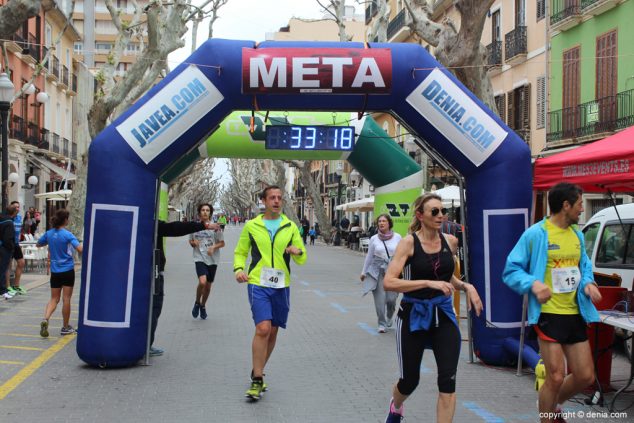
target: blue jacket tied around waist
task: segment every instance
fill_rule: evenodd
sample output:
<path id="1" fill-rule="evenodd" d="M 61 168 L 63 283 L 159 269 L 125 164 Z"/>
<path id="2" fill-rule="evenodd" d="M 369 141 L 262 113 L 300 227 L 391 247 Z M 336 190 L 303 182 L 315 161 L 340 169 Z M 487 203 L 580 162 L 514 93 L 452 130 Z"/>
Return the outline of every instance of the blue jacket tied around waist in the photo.
<path id="1" fill-rule="evenodd" d="M 413 332 L 421 330 L 429 330 L 434 314 L 434 308 L 436 307 L 443 311 L 459 329 L 458 325 L 453 307 L 452 297 L 443 295 L 424 300 L 404 295 L 402 299 L 403 302 L 412 304 L 412 308 L 410 312 L 410 331 Z"/>

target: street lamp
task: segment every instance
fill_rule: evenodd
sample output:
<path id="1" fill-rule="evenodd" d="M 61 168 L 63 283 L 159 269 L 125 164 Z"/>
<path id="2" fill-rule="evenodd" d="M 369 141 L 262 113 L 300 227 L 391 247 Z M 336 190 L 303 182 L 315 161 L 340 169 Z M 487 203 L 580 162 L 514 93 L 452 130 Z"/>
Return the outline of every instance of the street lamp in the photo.
<path id="1" fill-rule="evenodd" d="M 35 187 L 38 183 L 39 181 L 37 177 L 38 176 L 32 175 L 28 177 L 27 182 L 26 184 L 22 186 L 22 188 L 27 189 L 31 189 Z"/>
<path id="2" fill-rule="evenodd" d="M 1 164 L 2 168 L 1 172 L 2 194 L 2 213 L 8 208 L 8 171 L 9 167 L 8 140 L 8 125 L 9 123 L 8 114 L 14 94 L 15 87 L 9 78 L 6 73 L 0 73 L 0 110 L 1 132 L 1 149 L 2 147 Z"/>

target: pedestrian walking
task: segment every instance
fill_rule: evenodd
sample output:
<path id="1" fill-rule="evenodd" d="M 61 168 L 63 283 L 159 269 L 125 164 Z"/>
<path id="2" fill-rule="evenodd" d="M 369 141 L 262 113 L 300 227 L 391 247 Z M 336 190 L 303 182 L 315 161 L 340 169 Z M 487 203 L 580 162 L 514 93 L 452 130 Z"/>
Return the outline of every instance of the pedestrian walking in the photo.
<path id="1" fill-rule="evenodd" d="M 49 246 L 51 279 L 50 277 L 51 297 L 45 309 L 44 317 L 40 326 L 40 336 L 49 337 L 49 320 L 56 308 L 62 296 L 62 311 L 63 325 L 60 332 L 62 336 L 76 333 L 75 329 L 70 325 L 71 303 L 75 279 L 74 262 L 72 251 L 74 249 L 81 253 L 83 249 L 82 245 L 72 233 L 66 229 L 69 222 L 69 212 L 64 209 L 56 210 L 51 222 L 53 227 L 38 239 L 37 247 Z"/>
<path id="2" fill-rule="evenodd" d="M 467 306 L 479 315 L 482 309 L 482 303 L 474 286 L 461 281 L 453 275 L 458 240 L 453 236 L 440 233 L 443 211 L 441 197 L 435 194 L 425 194 L 417 199 L 414 206 L 415 216 L 409 228 L 411 234 L 401 240 L 388 267 L 384 280 L 385 291 L 403 292 L 396 322 L 397 350 L 400 372 L 400 378 L 393 388 L 386 423 L 400 422 L 403 418 L 403 403 L 419 384 L 421 363 L 424 349 L 429 348 L 433 349 L 438 371 L 437 383 L 439 392 L 436 408 L 437 421 L 445 423 L 453 420 L 456 401 L 456 377 L 461 341 L 461 337 L 452 302 L 452 294 L 456 288 L 467 292 Z"/>
<path id="3" fill-rule="evenodd" d="M 302 238 L 304 245 L 307 243 L 307 238 L 309 234 L 310 223 L 309 222 L 305 215 L 300 221 L 301 225 L 301 232 Z"/>
<path id="4" fill-rule="evenodd" d="M 593 303 L 601 300 L 601 295 L 593 278 L 592 265 L 586 253 L 583 236 L 577 226 L 582 209 L 582 189 L 570 183 L 558 183 L 548 193 L 548 203 L 552 214 L 526 230 L 508 256 L 503 275 L 504 282 L 517 293 L 529 295 L 528 321 L 537 335 L 541 356 L 546 369 L 546 379 L 538 394 L 540 422 L 564 422 L 561 412 L 560 405 L 593 383 L 595 379 L 593 359 L 587 335 L 587 324 L 601 320 Z"/>
<path id="5" fill-rule="evenodd" d="M 222 231 L 215 231 L 206 229 L 191 234 L 189 242 L 192 247 L 196 272 L 198 279 L 195 302 L 192 311 L 192 315 L 195 319 L 200 315 L 201 319 L 205 320 L 208 316 L 206 309 L 206 304 L 208 300 L 215 277 L 218 265 L 220 261 L 220 254 L 219 250 L 225 246 L 225 244 Z M 213 207 L 207 203 L 203 203 L 198 206 L 198 215 L 201 223 L 206 224 L 211 222 L 211 216 L 213 212 Z"/>
<path id="6" fill-rule="evenodd" d="M 245 396 L 255 400 L 259 399 L 266 386 L 263 379 L 265 366 L 275 347 L 279 327 L 285 328 L 290 308 L 290 258 L 298 265 L 304 264 L 307 258 L 304 245 L 297 226 L 288 217 L 281 213 L 283 202 L 282 190 L 277 186 L 269 186 L 263 190 L 260 196 L 265 208 L 264 212 L 246 223 L 241 233 L 234 255 L 234 272 L 238 283 L 248 282 L 248 296 L 255 325 L 255 332 L 252 343 L 252 359 L 251 384 Z M 249 252 L 251 252 L 251 263 L 247 271 L 246 262 Z"/>
<path id="7" fill-rule="evenodd" d="M 314 228 L 315 227 L 310 227 L 309 233 L 310 239 L 310 245 L 313 246 L 315 245 L 316 231 Z"/>
<path id="8" fill-rule="evenodd" d="M 7 276 L 8 271 L 13 255 L 15 244 L 15 228 L 13 219 L 18 213 L 17 208 L 14 204 L 10 204 L 4 214 L 5 215 L 0 216 L 0 295 L 7 301 L 15 296 L 8 291 L 9 280 Z"/>
<path id="9" fill-rule="evenodd" d="M 401 239 L 400 234 L 392 232 L 393 222 L 391 218 L 388 214 L 380 214 L 377 219 L 378 233 L 372 236 L 369 241 L 367 254 L 364 263 L 360 278 L 363 283 L 363 293 L 364 297 L 369 291 L 373 293 L 374 301 L 378 322 L 378 333 L 386 333 L 386 327 L 391 327 L 398 297 L 398 292 L 391 291 L 385 292 L 383 285 L 383 281 L 389 262 L 395 251 L 397 246 Z"/>
<path id="10" fill-rule="evenodd" d="M 164 301 L 164 273 L 166 262 L 166 258 L 164 248 L 163 237 L 178 237 L 191 234 L 206 229 L 217 230 L 221 229 L 219 225 L 208 221 L 204 223 L 191 221 L 185 222 L 169 222 L 159 221 L 157 231 L 157 249 L 159 250 L 158 263 L 158 275 L 155 281 L 155 285 L 153 294 L 152 311 L 150 330 L 150 347 L 149 356 L 159 356 L 164 354 L 164 350 L 153 346 L 155 338 L 155 334 Z"/>

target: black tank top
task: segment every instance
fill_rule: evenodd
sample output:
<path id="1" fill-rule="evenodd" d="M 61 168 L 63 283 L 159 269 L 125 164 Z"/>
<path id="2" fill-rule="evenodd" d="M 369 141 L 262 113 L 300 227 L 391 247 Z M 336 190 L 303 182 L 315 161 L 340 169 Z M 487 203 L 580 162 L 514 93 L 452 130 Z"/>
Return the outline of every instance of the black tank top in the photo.
<path id="1" fill-rule="evenodd" d="M 414 242 L 414 251 L 412 256 L 406 261 L 403 273 L 403 278 L 409 280 L 435 280 L 450 281 L 454 271 L 454 259 L 450 248 L 444 236 L 440 233 L 441 243 L 441 250 L 437 253 L 429 254 L 424 251 L 416 233 L 412 234 Z M 420 299 L 429 299 L 438 296 L 443 295 L 442 291 L 430 288 L 422 288 L 405 294 L 409 296 Z"/>

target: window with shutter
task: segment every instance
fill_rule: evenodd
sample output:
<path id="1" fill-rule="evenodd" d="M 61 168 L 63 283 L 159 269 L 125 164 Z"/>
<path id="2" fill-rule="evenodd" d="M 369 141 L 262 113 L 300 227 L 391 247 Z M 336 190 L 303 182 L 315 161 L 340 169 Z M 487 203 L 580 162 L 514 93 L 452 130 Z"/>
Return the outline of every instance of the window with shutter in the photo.
<path id="1" fill-rule="evenodd" d="M 495 102 L 497 110 L 498 115 L 501 119 L 502 121 L 506 123 L 507 122 L 506 117 L 506 111 L 505 94 L 502 94 L 495 97 Z"/>
<path id="2" fill-rule="evenodd" d="M 617 89 L 617 31 L 613 30 L 596 38 L 596 77 L 595 96 L 599 112 L 599 128 L 594 128 L 599 131 L 614 130 L 614 124 L 616 119 L 617 107 L 616 101 Z"/>
<path id="3" fill-rule="evenodd" d="M 527 84 L 519 89 L 521 96 L 520 109 L 521 107 L 521 129 L 530 130 L 531 125 L 530 116 L 530 93 L 531 85 Z"/>
<path id="4" fill-rule="evenodd" d="M 537 11 L 536 16 L 536 20 L 539 21 L 545 17 L 545 0 L 536 0 L 536 9 Z"/>
<path id="5" fill-rule="evenodd" d="M 507 93 L 507 125 L 512 129 L 516 129 L 515 124 L 515 95 L 514 91 L 511 91 Z"/>
<path id="6" fill-rule="evenodd" d="M 545 95 L 545 76 L 537 77 L 536 105 L 536 128 L 541 129 L 545 127 L 546 102 Z"/>

